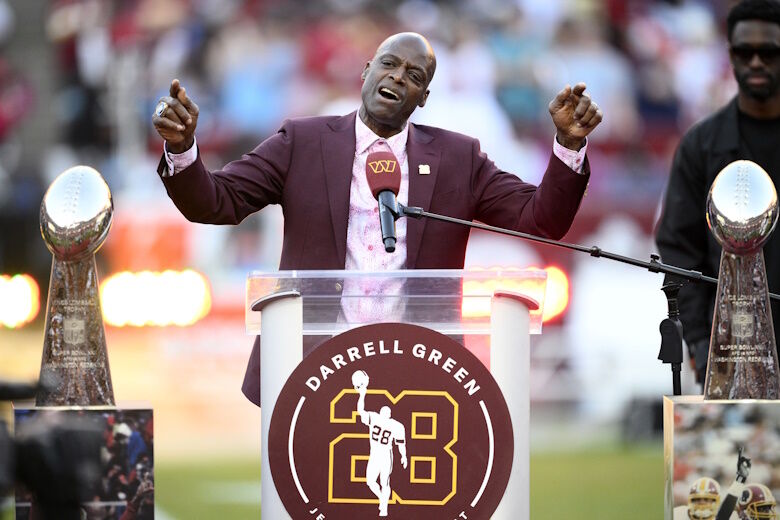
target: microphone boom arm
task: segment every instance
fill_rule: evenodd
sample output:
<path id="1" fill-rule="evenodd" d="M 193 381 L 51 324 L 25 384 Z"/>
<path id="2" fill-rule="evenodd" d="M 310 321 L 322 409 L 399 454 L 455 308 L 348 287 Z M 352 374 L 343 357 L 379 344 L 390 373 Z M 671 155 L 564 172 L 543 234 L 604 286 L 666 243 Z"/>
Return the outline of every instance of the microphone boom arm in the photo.
<path id="1" fill-rule="evenodd" d="M 399 209 L 390 213 L 397 219 L 403 216 L 419 219 L 423 217 L 446 222 L 462 225 L 571 250 L 587 253 L 594 257 L 601 257 L 644 268 L 652 272 L 670 274 L 683 278 L 687 281 L 705 281 L 717 284 L 719 279 L 703 275 L 699 272 L 661 263 L 659 255 L 651 254 L 651 261 L 647 262 L 605 251 L 596 246 L 588 248 L 577 244 L 573 244 L 479 223 L 428 212 L 418 207 L 408 207 L 398 204 Z M 677 300 L 677 294 L 683 282 L 670 282 L 665 283 L 663 289 L 669 305 L 669 317 L 663 320 L 660 327 L 662 342 L 661 350 L 658 357 L 663 363 L 671 365 L 673 381 L 673 395 L 681 395 L 681 382 L 680 377 L 682 361 L 682 346 L 683 336 Z M 780 300 L 777 294 L 769 293 L 770 298 Z"/>
<path id="2" fill-rule="evenodd" d="M 645 268 L 651 272 L 675 275 L 684 278 L 689 281 L 704 281 L 717 284 L 719 279 L 704 275 L 700 272 L 662 263 L 659 256 L 651 253 L 651 260 L 647 262 L 605 251 L 596 246 L 588 247 L 545 238 L 530 234 L 480 223 L 437 214 L 426 211 L 419 207 L 408 207 L 398 203 L 398 212 L 392 212 L 395 218 L 406 217 L 418 219 L 424 217 L 446 222 L 464 225 L 475 228 L 567 249 L 574 250 L 587 253 L 594 257 L 602 257 L 635 266 Z M 769 292 L 770 298 L 780 302 L 780 295 Z"/>

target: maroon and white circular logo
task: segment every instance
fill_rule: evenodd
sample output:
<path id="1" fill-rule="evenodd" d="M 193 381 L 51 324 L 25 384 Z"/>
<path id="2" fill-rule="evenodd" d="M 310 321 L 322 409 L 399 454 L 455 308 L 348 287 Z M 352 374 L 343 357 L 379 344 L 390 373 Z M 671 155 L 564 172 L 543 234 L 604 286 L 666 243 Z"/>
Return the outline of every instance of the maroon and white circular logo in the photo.
<path id="1" fill-rule="evenodd" d="M 387 323 L 356 328 L 326 341 L 306 357 L 287 380 L 273 413 L 269 436 L 269 459 L 274 482 L 284 505 L 293 519 L 361 519 L 381 517 L 409 520 L 439 518 L 485 519 L 491 517 L 503 495 L 510 475 L 514 448 L 511 420 L 503 396 L 491 374 L 477 358 L 457 342 L 435 331 L 409 324 Z"/>

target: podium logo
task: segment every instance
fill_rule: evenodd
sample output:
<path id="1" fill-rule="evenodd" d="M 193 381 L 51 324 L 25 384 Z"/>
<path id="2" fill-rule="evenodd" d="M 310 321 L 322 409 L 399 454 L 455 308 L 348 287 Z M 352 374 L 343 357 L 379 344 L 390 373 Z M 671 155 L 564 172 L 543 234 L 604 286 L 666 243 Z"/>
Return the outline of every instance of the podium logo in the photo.
<path id="1" fill-rule="evenodd" d="M 271 420 L 268 451 L 272 475 L 280 497 L 292 518 L 340 519 L 383 517 L 410 520 L 438 518 L 489 519 L 500 502 L 509 478 L 513 454 L 512 428 L 506 403 L 494 379 L 478 359 L 457 342 L 434 331 L 409 324 L 394 323 L 364 326 L 334 337 L 316 348 L 295 370 L 282 390 Z"/>
<path id="2" fill-rule="evenodd" d="M 373 174 L 390 173 L 394 172 L 397 166 L 397 161 L 390 159 L 385 160 L 381 160 L 367 162 Z"/>

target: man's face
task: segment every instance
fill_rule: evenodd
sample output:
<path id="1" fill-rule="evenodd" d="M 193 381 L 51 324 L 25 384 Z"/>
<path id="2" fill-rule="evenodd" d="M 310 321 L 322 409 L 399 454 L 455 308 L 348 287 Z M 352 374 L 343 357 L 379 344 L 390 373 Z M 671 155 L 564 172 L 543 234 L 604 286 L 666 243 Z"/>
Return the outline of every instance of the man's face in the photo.
<path id="1" fill-rule="evenodd" d="M 372 60 L 368 62 L 362 74 L 363 84 L 361 91 L 361 97 L 368 116 L 376 122 L 393 129 L 400 129 L 416 108 L 424 106 L 428 93 L 427 88 L 432 75 L 430 50 L 421 39 L 408 36 L 403 36 L 390 40 L 381 46 Z"/>
<path id="2" fill-rule="evenodd" d="M 766 504 L 757 507 L 757 514 L 756 518 L 760 519 L 775 520 L 777 517 L 774 504 Z"/>
<path id="3" fill-rule="evenodd" d="M 689 506 L 688 515 L 691 520 L 700 520 L 714 518 L 715 514 L 717 511 L 718 505 L 717 500 L 703 497 L 692 498 Z"/>
<path id="4" fill-rule="evenodd" d="M 758 101 L 765 101 L 779 94 L 780 81 L 780 25 L 774 23 L 755 20 L 739 21 L 734 28 L 730 43 L 730 57 L 736 79 L 741 93 Z"/>

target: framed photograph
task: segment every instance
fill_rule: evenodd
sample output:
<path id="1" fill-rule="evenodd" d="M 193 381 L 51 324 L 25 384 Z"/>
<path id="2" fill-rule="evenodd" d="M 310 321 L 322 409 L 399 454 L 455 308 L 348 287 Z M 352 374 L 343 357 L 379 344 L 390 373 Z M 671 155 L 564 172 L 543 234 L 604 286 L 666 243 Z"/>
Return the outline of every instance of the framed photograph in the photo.
<path id="1" fill-rule="evenodd" d="M 665 475 L 665 519 L 699 519 L 778 520 L 776 497 L 780 497 L 780 401 L 770 400 L 706 401 L 700 396 L 664 397 Z"/>

